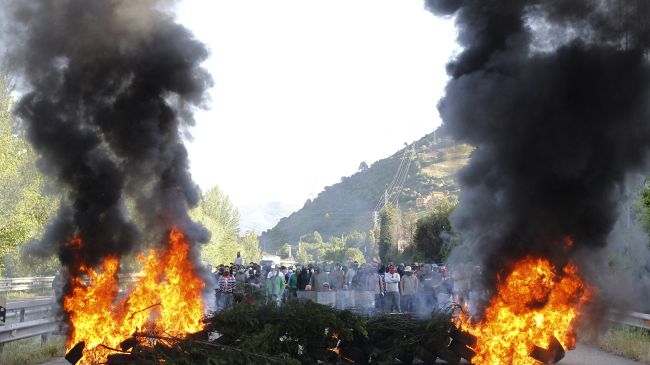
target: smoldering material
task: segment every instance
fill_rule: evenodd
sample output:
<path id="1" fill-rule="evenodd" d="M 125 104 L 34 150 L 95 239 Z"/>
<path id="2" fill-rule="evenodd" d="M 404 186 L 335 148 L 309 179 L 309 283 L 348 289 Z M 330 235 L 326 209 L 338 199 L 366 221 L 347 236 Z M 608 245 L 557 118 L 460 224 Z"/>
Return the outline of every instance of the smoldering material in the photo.
<path id="1" fill-rule="evenodd" d="M 25 125 L 28 138 L 41 158 L 39 164 L 44 172 L 58 181 L 65 192 L 58 216 L 49 223 L 43 240 L 30 246 L 35 253 L 58 252 L 61 262 L 72 275 L 83 264 L 93 266 L 108 255 L 120 256 L 130 252 L 141 242 L 153 240 L 162 242 L 167 231 L 173 225 L 183 230 L 194 243 L 207 240 L 209 233 L 190 219 L 186 210 L 198 202 L 199 192 L 190 175 L 187 153 L 182 140 L 182 131 L 193 124 L 192 109 L 204 105 L 206 89 L 212 84 L 210 76 L 200 65 L 208 56 L 208 51 L 188 30 L 172 20 L 169 1 L 73 0 L 26 2 L 15 0 L 5 2 L 4 32 L 12 31 L 14 41 L 9 48 L 10 65 L 22 75 L 27 91 L 17 104 L 15 113 Z M 84 245 L 73 247 L 69 242 L 72 237 L 80 237 Z"/>
<path id="2" fill-rule="evenodd" d="M 528 255 L 540 255 L 551 259 L 561 268 L 568 260 L 604 248 L 620 212 L 626 175 L 647 168 L 650 131 L 648 47 L 650 43 L 649 7 L 638 1 L 474 0 L 428 0 L 427 7 L 436 14 L 454 15 L 459 29 L 458 41 L 464 50 L 447 65 L 451 78 L 439 108 L 446 129 L 458 140 L 477 146 L 470 161 L 459 177 L 462 188 L 460 203 L 452 218 L 455 229 L 460 232 L 470 248 L 464 258 L 481 261 L 488 290 L 494 290 L 497 275 L 508 273 L 514 261 Z M 549 35 L 533 33 L 551 28 L 559 41 L 547 43 L 541 51 L 532 41 Z M 571 238 L 575 244 L 568 246 L 566 238 Z"/>

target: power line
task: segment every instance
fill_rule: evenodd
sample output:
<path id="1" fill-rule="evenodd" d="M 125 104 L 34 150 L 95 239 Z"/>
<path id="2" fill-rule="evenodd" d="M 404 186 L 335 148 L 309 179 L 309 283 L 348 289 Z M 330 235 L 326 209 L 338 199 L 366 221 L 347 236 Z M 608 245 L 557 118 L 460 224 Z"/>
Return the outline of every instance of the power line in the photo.
<path id="1" fill-rule="evenodd" d="M 403 173 L 404 163 L 409 149 L 405 148 L 401 158 L 400 163 L 397 170 L 395 175 L 392 180 L 387 189 L 385 189 L 383 196 L 379 198 L 379 199 L 375 207 L 375 211 L 382 210 L 390 199 L 390 197 L 386 197 L 387 193 L 390 193 L 394 187 L 396 182 L 398 181 L 399 176 Z"/>
<path id="2" fill-rule="evenodd" d="M 416 152 L 417 146 L 417 142 L 415 142 L 412 146 L 411 153 L 413 153 L 409 155 L 409 159 L 407 164 L 403 175 L 399 184 L 399 188 L 396 192 L 394 200 L 396 206 L 397 204 L 400 196 L 403 190 L 405 182 L 406 182 L 410 168 L 410 166 L 413 160 L 413 156 L 411 155 Z"/>

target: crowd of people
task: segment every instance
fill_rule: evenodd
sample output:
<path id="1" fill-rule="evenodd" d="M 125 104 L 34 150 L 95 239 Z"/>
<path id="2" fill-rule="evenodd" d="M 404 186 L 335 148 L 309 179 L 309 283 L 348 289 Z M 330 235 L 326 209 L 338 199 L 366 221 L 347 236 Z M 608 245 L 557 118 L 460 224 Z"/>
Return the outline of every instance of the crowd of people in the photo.
<path id="1" fill-rule="evenodd" d="M 216 302 L 217 310 L 229 307 L 234 303 L 242 301 L 247 295 L 258 298 L 263 297 L 278 303 L 297 297 L 298 291 L 314 291 L 318 292 L 355 290 L 374 293 L 374 306 L 376 311 L 395 312 L 408 312 L 427 311 L 454 303 L 463 305 L 468 303 L 473 268 L 458 266 L 450 275 L 445 265 L 413 263 L 409 265 L 389 263 L 385 265 L 377 262 L 361 264 L 355 261 L 344 265 L 337 263 L 282 265 L 272 265 L 262 266 L 253 262 L 246 264 L 239 253 L 233 263 L 217 266 L 214 272 L 216 279 Z"/>

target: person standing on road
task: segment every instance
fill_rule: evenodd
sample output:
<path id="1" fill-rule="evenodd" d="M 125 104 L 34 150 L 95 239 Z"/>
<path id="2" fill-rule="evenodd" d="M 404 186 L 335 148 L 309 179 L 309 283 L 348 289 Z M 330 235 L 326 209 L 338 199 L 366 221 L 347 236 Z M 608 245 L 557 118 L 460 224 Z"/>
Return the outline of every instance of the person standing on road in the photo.
<path id="1" fill-rule="evenodd" d="M 233 292 L 236 284 L 235 279 L 231 274 L 229 266 L 223 269 L 223 275 L 220 276 L 217 286 L 217 306 L 218 310 L 222 310 L 227 308 L 232 305 L 233 297 Z"/>
<path id="2" fill-rule="evenodd" d="M 348 269 L 345 276 L 346 286 L 347 284 L 348 288 L 352 288 L 352 282 L 357 272 L 358 267 L 358 263 L 355 261 Z"/>
<path id="3" fill-rule="evenodd" d="M 385 281 L 385 292 L 386 310 L 391 313 L 397 312 L 401 312 L 399 287 L 400 281 L 400 276 L 396 269 L 394 265 L 389 265 L 389 271 L 384 275 Z"/>
<path id="4" fill-rule="evenodd" d="M 429 264 L 424 264 L 422 273 L 419 276 L 421 292 L 420 290 L 420 295 L 422 300 L 418 307 L 428 312 L 430 312 L 438 307 L 438 301 L 437 297 L 438 289 L 441 284 L 442 278 L 434 269 L 433 265 Z"/>
<path id="5" fill-rule="evenodd" d="M 277 304 L 280 304 L 286 286 L 284 276 L 279 267 L 272 267 L 271 270 L 267 276 L 267 287 L 266 285 L 267 296 L 272 300 L 276 301 Z"/>
<path id="6" fill-rule="evenodd" d="M 412 275 L 412 270 L 411 266 L 406 266 L 404 270 L 405 275 L 401 278 L 400 285 L 400 292 L 402 293 L 401 302 L 401 306 L 404 310 L 408 312 L 412 312 L 414 308 L 414 299 L 418 291 L 419 287 L 419 281 L 416 277 Z"/>
<path id="7" fill-rule="evenodd" d="M 380 311 L 384 310 L 384 303 L 383 299 L 384 291 L 384 283 L 382 279 L 384 274 L 384 270 L 382 266 L 378 268 L 374 265 L 370 265 L 367 269 L 366 282 L 366 288 L 365 290 L 373 292 L 375 295 L 375 310 Z"/>
<path id="8" fill-rule="evenodd" d="M 329 275 L 329 281 L 331 290 L 336 290 L 334 291 L 342 290 L 343 286 L 345 283 L 345 274 L 341 269 L 340 264 L 336 263 L 332 271 Z"/>
<path id="9" fill-rule="evenodd" d="M 305 290 L 306 286 L 309 285 L 312 273 L 311 270 L 314 270 L 313 269 L 306 267 L 302 267 L 300 274 L 298 278 L 298 289 L 301 290 Z"/>
<path id="10" fill-rule="evenodd" d="M 235 280 L 234 299 L 236 303 L 240 303 L 244 296 L 245 289 L 246 283 L 248 276 L 246 272 L 244 267 L 240 267 L 237 271 L 234 276 Z"/>
<path id="11" fill-rule="evenodd" d="M 242 257 L 240 252 L 238 251 L 236 254 L 236 258 L 234 264 L 238 266 L 243 266 L 244 264 L 244 258 Z"/>
<path id="12" fill-rule="evenodd" d="M 330 282 L 328 276 L 327 272 L 323 271 L 320 266 L 316 266 L 314 274 L 311 277 L 309 285 L 311 286 L 312 290 L 319 291 L 323 291 L 323 284 Z"/>
<path id="13" fill-rule="evenodd" d="M 254 269 L 250 269 L 248 278 L 246 282 L 247 290 L 245 290 L 245 294 L 248 294 L 253 295 L 261 291 L 262 284 L 260 281 L 260 273 L 258 272 Z"/>
<path id="14" fill-rule="evenodd" d="M 290 275 L 288 279 L 289 297 L 292 298 L 296 298 L 297 296 L 299 276 L 298 272 L 294 272 L 290 271 Z"/>

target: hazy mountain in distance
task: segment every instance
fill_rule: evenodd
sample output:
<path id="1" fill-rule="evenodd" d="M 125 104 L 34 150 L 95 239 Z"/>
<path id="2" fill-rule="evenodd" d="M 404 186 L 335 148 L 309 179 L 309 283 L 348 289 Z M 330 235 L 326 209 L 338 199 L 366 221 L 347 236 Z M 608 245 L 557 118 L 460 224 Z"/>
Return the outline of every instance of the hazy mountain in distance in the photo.
<path id="1" fill-rule="evenodd" d="M 240 218 L 240 231 L 243 233 L 250 230 L 254 230 L 255 232 L 259 233 L 272 227 L 277 224 L 280 219 L 290 214 L 297 209 L 292 205 L 277 201 L 265 202 L 239 206 Z"/>

